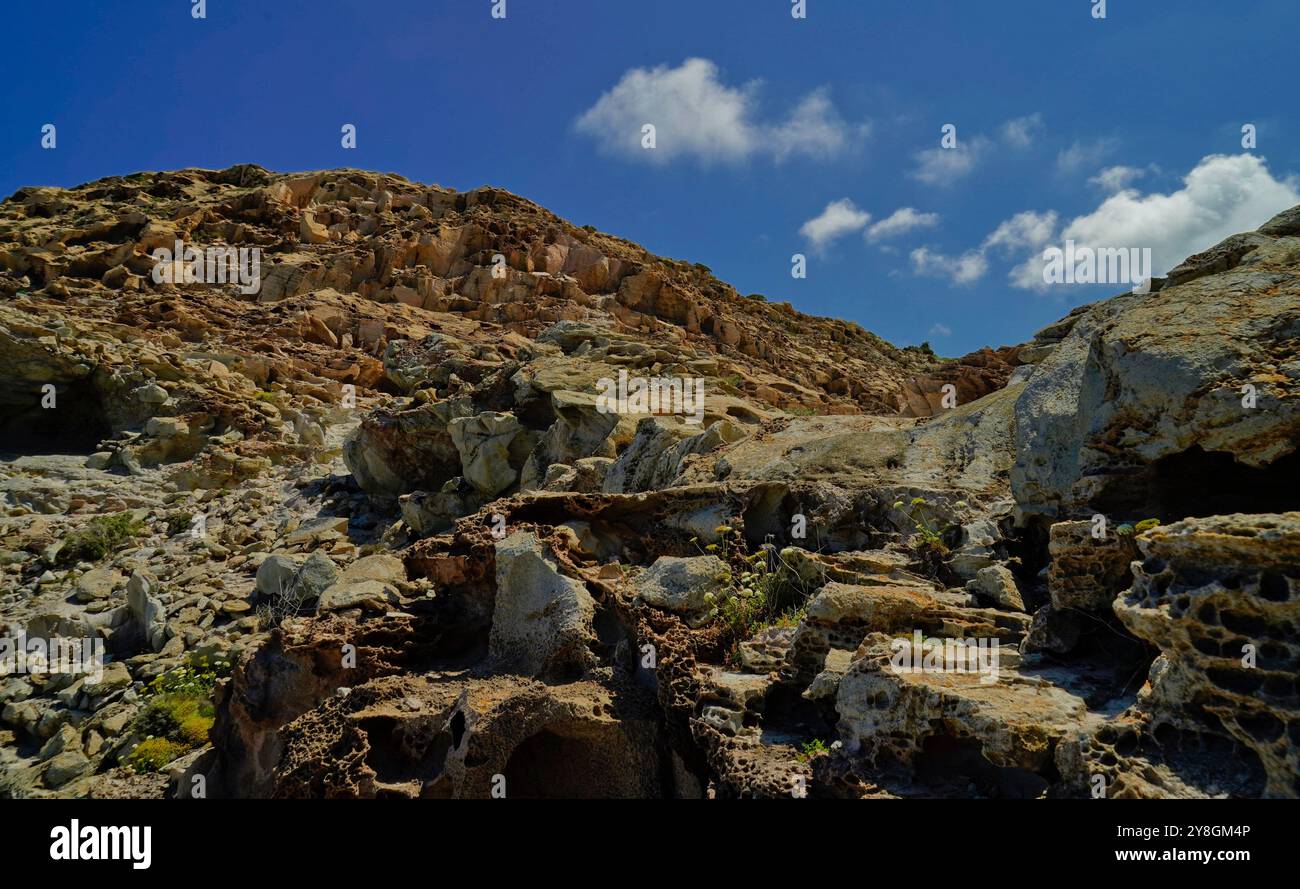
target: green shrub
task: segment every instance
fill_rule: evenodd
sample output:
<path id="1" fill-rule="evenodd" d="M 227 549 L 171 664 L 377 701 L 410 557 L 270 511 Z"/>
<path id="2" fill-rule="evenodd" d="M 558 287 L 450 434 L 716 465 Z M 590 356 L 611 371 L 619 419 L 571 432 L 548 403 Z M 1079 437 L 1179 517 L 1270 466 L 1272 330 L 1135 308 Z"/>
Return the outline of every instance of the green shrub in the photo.
<path id="1" fill-rule="evenodd" d="M 215 722 L 212 716 L 196 715 L 187 718 L 180 723 L 179 734 L 183 742 L 191 748 L 202 746 L 208 742 L 209 732 Z"/>
<path id="2" fill-rule="evenodd" d="M 901 500 L 894 503 L 893 508 L 903 513 L 914 528 L 908 543 L 931 576 L 937 576 L 949 551 L 945 538 L 955 525 L 942 526 L 937 522 L 930 505 L 923 497 L 914 497 L 907 506 Z"/>
<path id="3" fill-rule="evenodd" d="M 71 565 L 80 562 L 96 562 L 111 554 L 130 538 L 143 534 L 146 530 L 142 522 L 129 511 L 112 515 L 96 516 L 83 527 L 69 534 L 60 550 L 56 561 L 60 565 Z"/>
<path id="4" fill-rule="evenodd" d="M 160 770 L 190 749 L 184 745 L 159 737 L 154 737 L 141 742 L 128 756 L 125 761 L 126 766 L 137 773 L 155 772 Z"/>
<path id="5" fill-rule="evenodd" d="M 214 723 L 215 711 L 212 695 L 219 672 L 224 672 L 226 665 L 224 661 L 211 668 L 205 665 L 181 667 L 156 677 L 150 684 L 144 706 L 133 722 L 132 728 L 135 735 L 147 738 L 128 758 L 127 764 L 138 772 L 158 769 L 178 756 L 207 743 L 209 731 Z M 146 746 L 153 745 L 139 756 L 135 755 Z"/>
<path id="6" fill-rule="evenodd" d="M 188 512 L 175 512 L 166 517 L 168 537 L 172 537 L 190 529 L 193 519 L 193 514 Z"/>
<path id="7" fill-rule="evenodd" d="M 806 762 L 818 756 L 825 754 L 829 752 L 828 748 L 821 739 L 816 739 L 804 743 L 801 747 L 801 753 L 797 754 L 796 758 L 801 761 Z"/>
<path id="8" fill-rule="evenodd" d="M 706 600 L 717 607 L 717 620 L 725 630 L 727 638 L 737 641 L 751 637 L 764 628 L 771 626 L 795 626 L 802 617 L 802 608 L 812 592 L 788 563 L 782 553 L 770 546 L 765 546 L 753 553 L 747 552 L 742 531 L 723 524 L 714 530 L 720 537 L 720 542 L 700 547 L 695 537 L 691 540 L 703 553 L 716 555 L 730 566 L 715 579 L 728 587 L 718 595 L 706 594 Z"/>

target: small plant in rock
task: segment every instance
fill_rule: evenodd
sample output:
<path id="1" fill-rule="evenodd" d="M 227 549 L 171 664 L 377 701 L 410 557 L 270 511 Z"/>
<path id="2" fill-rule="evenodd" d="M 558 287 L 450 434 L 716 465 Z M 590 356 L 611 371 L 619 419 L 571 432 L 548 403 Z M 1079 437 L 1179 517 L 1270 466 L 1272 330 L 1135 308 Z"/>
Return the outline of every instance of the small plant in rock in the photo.
<path id="1" fill-rule="evenodd" d="M 303 611 L 306 600 L 295 594 L 282 581 L 275 595 L 258 605 L 255 612 L 259 622 L 259 628 L 265 632 L 281 627 L 286 620 L 299 616 Z"/>
<path id="2" fill-rule="evenodd" d="M 904 513 L 912 527 L 912 535 L 909 542 L 923 564 L 935 572 L 949 552 L 944 538 L 952 526 L 940 527 L 927 500 L 922 497 L 914 497 L 908 505 L 901 500 L 894 502 L 893 508 Z"/>
<path id="3" fill-rule="evenodd" d="M 738 394 L 740 391 L 740 386 L 742 382 L 742 377 L 737 374 L 730 374 L 719 379 L 720 387 L 730 394 Z"/>
<path id="4" fill-rule="evenodd" d="M 797 627 L 806 617 L 806 607 L 800 607 L 796 609 L 790 609 L 782 613 L 771 622 L 770 626 L 777 628 L 786 628 L 788 629 Z"/>
<path id="5" fill-rule="evenodd" d="M 168 537 L 173 537 L 181 533 L 190 529 L 193 519 L 193 514 L 188 512 L 181 511 L 172 513 L 166 517 L 166 532 Z"/>
<path id="6" fill-rule="evenodd" d="M 697 538 L 691 539 L 702 553 L 717 556 L 729 566 L 715 580 L 727 587 L 723 593 L 706 595 L 706 600 L 717 608 L 717 619 L 731 639 L 738 641 L 751 637 L 767 626 L 795 626 L 802 617 L 802 607 L 812 592 L 788 562 L 784 554 L 769 543 L 752 553 L 748 551 L 742 531 L 725 524 L 715 529 L 720 541 L 700 547 Z"/>
<path id="7" fill-rule="evenodd" d="M 814 739 L 814 740 L 806 742 L 801 746 L 801 752 L 795 756 L 800 762 L 807 762 L 817 757 L 828 753 L 829 749 L 821 739 Z"/>
<path id="8" fill-rule="evenodd" d="M 1116 526 L 1115 531 L 1116 535 L 1123 537 L 1131 537 L 1157 527 L 1161 524 L 1160 520 L 1155 518 L 1149 518 L 1135 523 L 1124 523 Z"/>
<path id="9" fill-rule="evenodd" d="M 182 744 L 158 736 L 141 741 L 125 759 L 125 765 L 136 773 L 159 772 L 169 763 L 186 753 L 190 748 Z"/>
<path id="10" fill-rule="evenodd" d="M 58 553 L 56 561 L 60 565 L 71 565 L 80 562 L 96 562 L 111 554 L 131 538 L 145 533 L 146 527 L 131 511 L 111 515 L 95 516 L 83 527 L 70 533 Z"/>

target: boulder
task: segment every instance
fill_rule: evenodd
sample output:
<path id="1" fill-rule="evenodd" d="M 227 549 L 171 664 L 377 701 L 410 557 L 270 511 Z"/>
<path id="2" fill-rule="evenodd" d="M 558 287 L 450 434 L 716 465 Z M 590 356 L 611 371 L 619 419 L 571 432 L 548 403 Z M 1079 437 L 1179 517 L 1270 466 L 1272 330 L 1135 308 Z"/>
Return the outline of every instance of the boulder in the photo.
<path id="1" fill-rule="evenodd" d="M 463 477 L 479 492 L 486 497 L 492 498 L 516 484 L 520 475 L 517 465 L 512 465 L 513 457 L 511 447 L 522 428 L 513 414 L 488 412 L 476 416 L 453 419 L 448 426 L 450 436 L 460 456 Z"/>
<path id="2" fill-rule="evenodd" d="M 1048 554 L 1051 560 L 1048 572 L 1048 591 L 1054 608 L 1110 613 L 1112 601 L 1130 586 L 1132 579 L 1131 564 L 1139 555 L 1133 533 L 1111 526 L 1102 537 L 1093 537 L 1094 524 L 1088 521 L 1054 523 L 1049 530 Z"/>
<path id="3" fill-rule="evenodd" d="M 489 656 L 500 669 L 525 675 L 564 675 L 583 671 L 592 662 L 589 647 L 593 640 L 592 622 L 595 612 L 594 601 L 582 582 L 560 574 L 550 548 L 532 533 L 519 531 L 495 543 L 495 570 L 496 594 L 489 639 Z"/>
<path id="4" fill-rule="evenodd" d="M 57 789 L 91 771 L 92 764 L 85 754 L 78 750 L 71 750 L 59 754 L 51 758 L 45 766 L 44 783 L 49 789 Z"/>
<path id="5" fill-rule="evenodd" d="M 153 594 L 158 588 L 158 580 L 152 575 L 143 571 L 135 571 L 127 584 L 127 606 L 130 617 L 130 626 L 139 633 L 145 644 L 153 651 L 160 651 L 167 640 L 166 623 L 167 611 L 159 599 Z"/>
<path id="6" fill-rule="evenodd" d="M 362 580 L 350 582 L 338 582 L 325 589 L 318 598 L 317 611 L 321 613 L 359 607 L 382 611 L 399 600 L 394 586 L 377 580 Z"/>
<path id="7" fill-rule="evenodd" d="M 255 591 L 263 597 L 282 597 L 291 587 L 295 577 L 306 558 L 300 556 L 273 554 L 263 560 L 257 571 L 255 581 Z"/>
<path id="8" fill-rule="evenodd" d="M 1013 574 L 1005 565 L 999 564 L 979 570 L 974 579 L 968 583 L 966 589 L 970 592 L 991 601 L 999 607 L 1016 611 L 1025 611 L 1025 606 Z"/>
<path id="9" fill-rule="evenodd" d="M 125 579 L 121 572 L 109 567 L 89 569 L 76 580 L 76 597 L 79 602 L 90 602 L 109 598 L 115 590 L 121 586 Z"/>
<path id="10" fill-rule="evenodd" d="M 702 626 L 715 615 L 720 601 L 731 589 L 731 572 L 726 563 L 711 554 L 694 557 L 662 556 L 634 578 L 634 587 L 638 598 L 647 603 L 682 616 L 690 627 Z"/>
<path id="11" fill-rule="evenodd" d="M 284 594 L 284 598 L 292 602 L 305 603 L 319 598 L 323 592 L 339 580 L 340 572 L 331 559 L 319 550 L 309 555 L 297 572 Z"/>

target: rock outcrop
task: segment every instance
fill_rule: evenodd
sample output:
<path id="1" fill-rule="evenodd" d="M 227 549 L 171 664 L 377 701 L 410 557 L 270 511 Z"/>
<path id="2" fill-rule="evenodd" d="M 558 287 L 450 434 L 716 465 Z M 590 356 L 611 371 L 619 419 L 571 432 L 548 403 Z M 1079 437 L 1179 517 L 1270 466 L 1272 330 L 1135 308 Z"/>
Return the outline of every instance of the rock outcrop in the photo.
<path id="1" fill-rule="evenodd" d="M 1151 289 L 1079 308 L 1028 343 L 943 361 L 924 348 L 896 349 L 857 326 L 737 293 L 705 269 L 565 221 L 499 188 L 462 193 L 353 169 L 282 175 L 250 166 L 112 178 L 73 189 L 25 188 L 0 205 L 0 451 L 0 614 L 9 638 L 103 644 L 95 675 L 30 668 L 0 677 L 0 796 L 166 795 L 166 772 L 203 777 L 215 797 L 1300 797 L 1296 701 L 1300 510 L 1297 480 L 1300 231 L 1294 211 L 1191 258 Z M 258 281 L 158 276 L 154 251 L 183 245 L 261 250 Z"/>

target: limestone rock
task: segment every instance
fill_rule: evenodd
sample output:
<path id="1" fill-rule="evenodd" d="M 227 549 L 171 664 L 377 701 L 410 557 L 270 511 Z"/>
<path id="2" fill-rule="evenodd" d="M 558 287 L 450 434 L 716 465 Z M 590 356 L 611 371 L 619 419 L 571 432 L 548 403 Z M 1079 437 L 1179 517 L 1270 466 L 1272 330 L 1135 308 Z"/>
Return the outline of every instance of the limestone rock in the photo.
<path id="1" fill-rule="evenodd" d="M 1005 565 L 995 565 L 980 570 L 973 581 L 967 584 L 968 591 L 990 600 L 999 607 L 1017 611 L 1025 611 L 1025 606 L 1014 576 Z"/>
<path id="2" fill-rule="evenodd" d="M 285 595 L 292 586 L 294 579 L 306 558 L 287 555 L 273 554 L 263 560 L 256 573 L 256 591 L 263 597 L 277 597 Z"/>
<path id="3" fill-rule="evenodd" d="M 489 656 L 503 669 L 526 675 L 561 675 L 586 668 L 589 663 L 595 605 L 583 582 L 560 574 L 548 546 L 531 533 L 517 532 L 495 543 L 496 563 L 496 594 L 489 641 Z"/>
<path id="4" fill-rule="evenodd" d="M 1164 718 L 1182 725 L 1195 724 L 1202 733 L 1224 733 L 1254 755 L 1268 778 L 1263 795 L 1284 797 L 1300 795 L 1295 776 L 1300 773 L 1300 748 L 1285 727 L 1297 724 L 1300 716 L 1292 690 L 1300 648 L 1291 629 L 1300 619 L 1300 512 L 1275 515 L 1231 515 L 1189 520 L 1146 532 L 1137 539 L 1144 559 L 1136 564 L 1133 588 L 1115 604 L 1115 612 L 1130 631 L 1159 648 L 1163 657 L 1152 670 L 1150 691 L 1145 704 L 1156 720 Z"/>
<path id="5" fill-rule="evenodd" d="M 52 789 L 57 789 L 87 773 L 91 769 L 92 764 L 85 754 L 79 750 L 70 750 L 59 754 L 51 758 L 46 765 L 44 776 L 45 785 Z"/>
<path id="6" fill-rule="evenodd" d="M 152 651 L 159 651 L 166 641 L 166 609 L 154 593 L 158 587 L 158 580 L 147 572 L 135 571 L 127 583 L 127 606 L 133 627 Z"/>
<path id="7" fill-rule="evenodd" d="M 519 471 L 512 463 L 511 447 L 522 428 L 514 415 L 486 413 L 471 417 L 457 418 L 448 425 L 450 436 L 460 456 L 463 476 L 474 488 L 487 497 L 494 497 L 518 482 Z"/>
<path id="8" fill-rule="evenodd" d="M 1300 314 L 1300 288 L 1290 239 L 1262 233 L 1249 238 L 1250 250 L 1231 246 L 1247 242 L 1230 238 L 1200 270 L 1180 276 L 1155 293 L 1122 295 L 1080 310 L 1055 351 L 1041 362 L 1016 404 L 1016 464 L 1011 476 L 1015 495 L 1024 511 L 1062 517 L 1087 510 L 1133 518 L 1180 519 L 1190 514 L 1209 514 L 1242 506 L 1286 508 L 1282 488 L 1300 436 L 1300 412 L 1289 394 L 1300 384 L 1300 363 L 1278 359 L 1295 337 L 1293 326 L 1276 322 Z"/>
<path id="9" fill-rule="evenodd" d="M 731 588 L 731 571 L 725 562 L 711 555 L 692 557 L 662 556 L 634 578 L 634 586 L 637 597 L 649 604 L 683 616 L 690 626 L 699 626 L 708 621 L 716 612 L 721 599 Z"/>
<path id="10" fill-rule="evenodd" d="M 1108 611 L 1117 595 L 1128 589 L 1132 579 L 1130 564 L 1139 556 L 1133 533 L 1119 532 L 1111 526 L 1103 538 L 1093 537 L 1093 522 L 1056 522 L 1050 528 L 1048 550 L 1051 561 L 1048 574 L 1048 588 L 1052 604 L 1057 609 L 1077 609 L 1091 612 Z"/>

